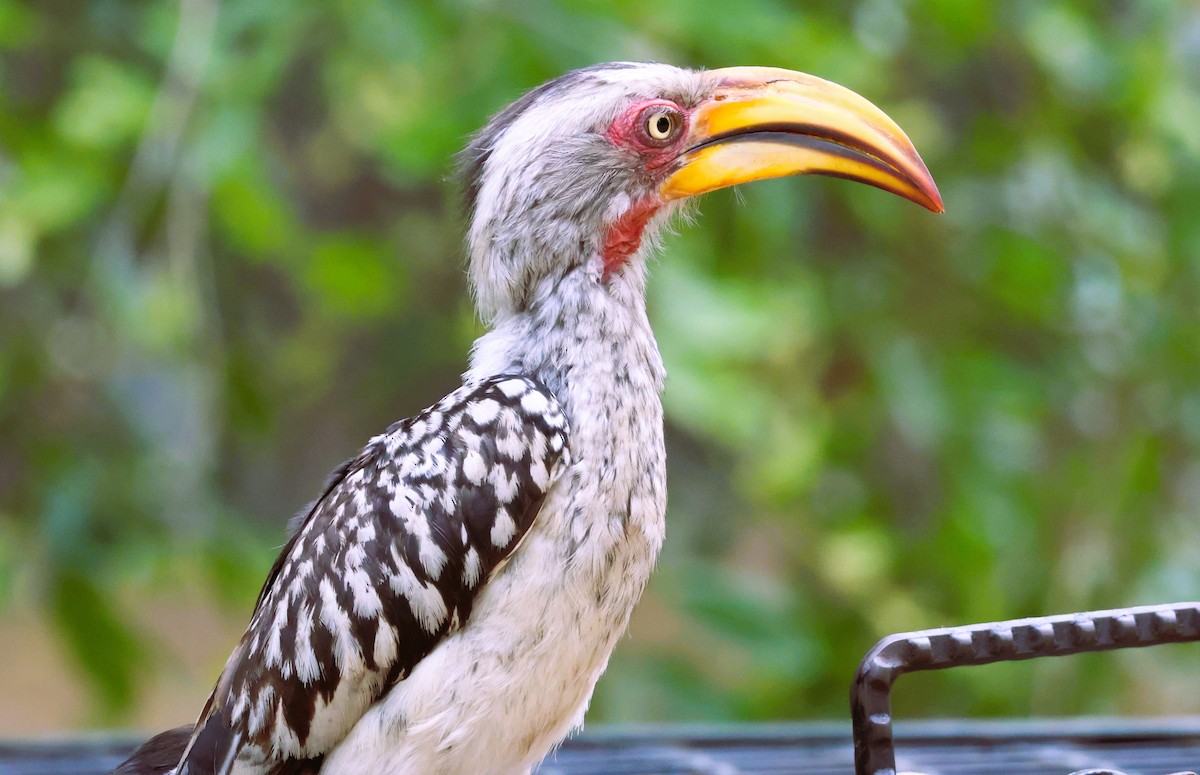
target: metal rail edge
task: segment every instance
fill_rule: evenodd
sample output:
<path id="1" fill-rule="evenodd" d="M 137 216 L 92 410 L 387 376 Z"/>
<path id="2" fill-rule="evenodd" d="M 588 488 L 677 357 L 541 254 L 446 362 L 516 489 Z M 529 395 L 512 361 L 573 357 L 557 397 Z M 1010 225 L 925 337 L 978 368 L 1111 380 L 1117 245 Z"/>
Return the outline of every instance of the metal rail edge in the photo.
<path id="1" fill-rule="evenodd" d="M 851 704 L 856 775 L 896 775 L 895 744 L 893 740 L 891 694 L 896 679 L 907 673 L 1132 648 L 1200 641 L 1200 602 L 1187 602 L 1031 618 L 925 630 L 891 635 L 879 641 L 862 660 L 851 688 Z"/>

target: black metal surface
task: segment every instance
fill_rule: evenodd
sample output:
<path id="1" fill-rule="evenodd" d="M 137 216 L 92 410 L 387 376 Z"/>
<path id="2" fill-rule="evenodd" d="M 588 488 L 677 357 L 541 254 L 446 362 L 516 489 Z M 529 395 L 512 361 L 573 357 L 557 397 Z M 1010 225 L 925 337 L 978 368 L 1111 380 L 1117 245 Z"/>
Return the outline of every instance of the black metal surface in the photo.
<path id="1" fill-rule="evenodd" d="M 1200 603 L 1190 602 L 997 622 L 892 635 L 880 641 L 862 661 L 851 691 L 851 701 L 856 775 L 894 775 L 898 771 L 892 729 L 891 688 L 898 677 L 906 673 L 1047 657 L 1185 642 L 1200 641 Z M 1083 763 L 1065 771 L 1094 768 L 1121 769 L 1118 765 Z M 1200 765 L 1200 757 L 1176 767 Z"/>
<path id="2" fill-rule="evenodd" d="M 897 725 L 898 736 L 903 742 L 900 769 L 936 775 L 1063 775 L 1085 769 L 1117 770 L 1132 775 L 1165 775 L 1200 766 L 1200 718 L 1192 719 L 1159 719 L 1133 722 L 1122 720 L 1042 720 L 1015 722 L 919 722 Z M 572 740 L 537 770 L 537 775 L 846 775 L 854 773 L 853 746 L 845 724 L 820 723 L 713 727 L 664 727 L 598 730 Z M 121 738 L 0 744 L 0 775 L 101 775 L 117 764 L 141 739 Z"/>

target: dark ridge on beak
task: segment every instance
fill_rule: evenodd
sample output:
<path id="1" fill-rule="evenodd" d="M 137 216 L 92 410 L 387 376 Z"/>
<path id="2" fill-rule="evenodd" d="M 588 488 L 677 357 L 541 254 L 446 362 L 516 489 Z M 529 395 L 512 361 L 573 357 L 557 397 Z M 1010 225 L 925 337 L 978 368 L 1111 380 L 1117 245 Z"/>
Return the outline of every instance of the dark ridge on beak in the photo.
<path id="1" fill-rule="evenodd" d="M 779 123 L 758 125 L 749 128 L 730 131 L 713 136 L 689 148 L 680 155 L 681 157 L 701 149 L 721 143 L 764 141 L 809 148 L 845 158 L 867 163 L 881 171 L 899 175 L 914 186 L 920 186 L 909 174 L 889 161 L 881 149 L 849 135 L 829 128 L 803 124 Z M 827 171 L 816 171 L 812 174 L 851 180 L 856 180 L 849 176 Z M 876 187 L 892 191 L 873 183 L 869 183 Z"/>

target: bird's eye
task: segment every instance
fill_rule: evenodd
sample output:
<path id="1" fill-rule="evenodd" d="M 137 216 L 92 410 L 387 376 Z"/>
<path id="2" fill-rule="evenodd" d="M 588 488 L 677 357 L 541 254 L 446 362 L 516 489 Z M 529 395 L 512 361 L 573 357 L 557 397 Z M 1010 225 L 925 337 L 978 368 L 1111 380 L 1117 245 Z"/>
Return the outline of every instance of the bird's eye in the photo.
<path id="1" fill-rule="evenodd" d="M 667 109 L 657 108 L 647 112 L 645 130 L 648 137 L 657 144 L 669 142 L 676 136 L 683 122 L 677 112 Z"/>

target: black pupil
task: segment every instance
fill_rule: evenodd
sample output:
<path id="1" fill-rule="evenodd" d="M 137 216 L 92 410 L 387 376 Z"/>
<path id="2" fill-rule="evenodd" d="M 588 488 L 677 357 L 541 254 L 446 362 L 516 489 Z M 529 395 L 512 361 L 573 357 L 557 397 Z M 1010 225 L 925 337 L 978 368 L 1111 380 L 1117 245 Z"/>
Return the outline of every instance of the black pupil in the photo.
<path id="1" fill-rule="evenodd" d="M 660 115 L 656 120 L 655 126 L 657 131 L 660 135 L 664 135 L 668 133 L 671 127 L 671 120 L 665 115 Z"/>

